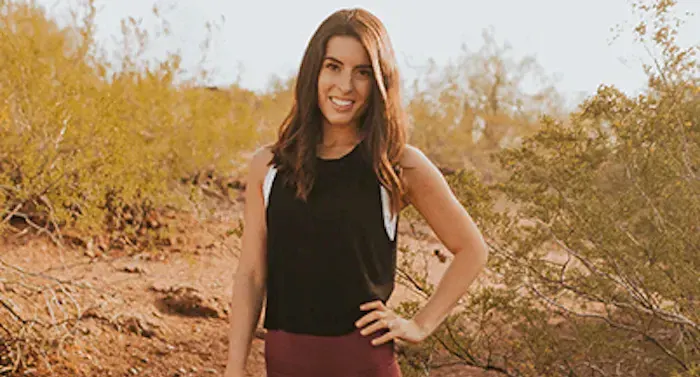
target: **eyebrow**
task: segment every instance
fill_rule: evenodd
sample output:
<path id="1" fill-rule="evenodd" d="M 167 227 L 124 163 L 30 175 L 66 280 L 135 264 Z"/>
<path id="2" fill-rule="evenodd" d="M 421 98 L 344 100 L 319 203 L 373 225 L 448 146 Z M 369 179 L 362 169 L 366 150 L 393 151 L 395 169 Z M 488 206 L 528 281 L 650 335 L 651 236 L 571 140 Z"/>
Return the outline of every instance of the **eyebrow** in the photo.
<path id="1" fill-rule="evenodd" d="M 331 60 L 341 65 L 344 65 L 344 63 L 338 59 L 331 56 L 326 56 L 325 55 L 324 60 Z M 354 68 L 367 69 L 372 69 L 372 66 L 370 65 L 358 65 Z"/>

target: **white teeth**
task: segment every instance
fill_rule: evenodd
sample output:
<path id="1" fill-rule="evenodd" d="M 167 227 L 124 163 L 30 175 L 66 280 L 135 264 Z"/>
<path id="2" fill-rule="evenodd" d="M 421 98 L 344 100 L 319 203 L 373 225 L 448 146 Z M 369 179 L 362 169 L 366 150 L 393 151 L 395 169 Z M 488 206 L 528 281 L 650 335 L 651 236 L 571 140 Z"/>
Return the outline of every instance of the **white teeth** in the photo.
<path id="1" fill-rule="evenodd" d="M 346 106 L 350 105 L 355 101 L 336 99 L 338 98 L 330 97 L 331 101 L 337 105 L 342 106 Z"/>

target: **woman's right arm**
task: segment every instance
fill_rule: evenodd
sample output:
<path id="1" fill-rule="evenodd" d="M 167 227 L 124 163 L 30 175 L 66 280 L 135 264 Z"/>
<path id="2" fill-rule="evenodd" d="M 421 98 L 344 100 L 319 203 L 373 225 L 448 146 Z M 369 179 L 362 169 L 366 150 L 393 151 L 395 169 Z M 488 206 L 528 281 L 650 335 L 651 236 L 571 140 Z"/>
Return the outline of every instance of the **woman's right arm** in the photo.
<path id="1" fill-rule="evenodd" d="M 244 229 L 242 239 L 242 249 L 238 267 L 235 273 L 230 311 L 229 344 L 228 356 L 225 377 L 245 377 L 245 368 L 255 328 L 260 318 L 265 291 L 266 271 L 266 238 L 265 208 L 263 198 L 262 186 L 272 154 L 267 148 L 262 148 L 256 152 L 251 160 L 246 180 L 244 214 Z"/>

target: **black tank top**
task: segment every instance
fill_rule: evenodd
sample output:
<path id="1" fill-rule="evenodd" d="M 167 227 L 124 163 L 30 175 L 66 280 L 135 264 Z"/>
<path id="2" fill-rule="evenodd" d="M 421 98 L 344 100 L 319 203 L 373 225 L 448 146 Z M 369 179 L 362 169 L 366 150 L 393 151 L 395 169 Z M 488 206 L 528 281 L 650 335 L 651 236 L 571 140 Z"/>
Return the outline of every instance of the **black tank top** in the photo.
<path id="1" fill-rule="evenodd" d="M 343 335 L 356 330 L 354 322 L 366 313 L 358 308 L 363 303 L 379 299 L 386 302 L 393 291 L 396 265 L 396 241 L 398 216 L 390 213 L 387 191 L 382 187 L 371 166 L 363 156 L 362 142 L 349 153 L 339 159 L 327 160 L 318 158 L 315 182 L 306 202 L 296 198 L 294 189 L 284 183 L 283 173 L 270 166 L 264 185 L 267 232 L 267 301 L 264 320 L 264 328 L 313 335 Z"/>

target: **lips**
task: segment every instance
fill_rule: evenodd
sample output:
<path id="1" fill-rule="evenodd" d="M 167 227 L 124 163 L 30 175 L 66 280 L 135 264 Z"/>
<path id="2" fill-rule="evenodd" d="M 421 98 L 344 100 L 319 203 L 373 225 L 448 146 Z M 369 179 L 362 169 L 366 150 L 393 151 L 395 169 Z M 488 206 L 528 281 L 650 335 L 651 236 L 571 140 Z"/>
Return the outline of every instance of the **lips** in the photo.
<path id="1" fill-rule="evenodd" d="M 351 100 L 343 99 L 335 97 L 329 97 L 330 101 L 333 105 L 333 106 L 337 111 L 342 112 L 351 110 L 355 102 L 355 101 Z"/>
<path id="2" fill-rule="evenodd" d="M 354 103 L 354 101 L 350 100 L 341 99 L 336 97 L 330 97 L 331 101 L 340 106 L 343 106 L 350 105 Z"/>

